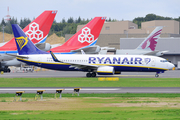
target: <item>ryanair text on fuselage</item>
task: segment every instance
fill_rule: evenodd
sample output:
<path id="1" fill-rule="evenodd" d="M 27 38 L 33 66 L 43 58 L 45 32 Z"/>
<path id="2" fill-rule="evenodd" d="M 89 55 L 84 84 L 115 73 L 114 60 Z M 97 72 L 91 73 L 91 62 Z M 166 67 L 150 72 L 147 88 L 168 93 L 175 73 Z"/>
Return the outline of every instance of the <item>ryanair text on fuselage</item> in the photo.
<path id="1" fill-rule="evenodd" d="M 142 64 L 143 60 L 143 58 L 137 57 L 129 57 L 131 58 L 125 57 L 124 58 L 118 57 L 111 57 L 113 58 L 107 57 L 89 57 L 89 64 L 99 64 L 97 63 L 102 64 Z M 148 64 L 151 60 L 151 58 L 144 58 L 145 65 L 146 64 Z"/>

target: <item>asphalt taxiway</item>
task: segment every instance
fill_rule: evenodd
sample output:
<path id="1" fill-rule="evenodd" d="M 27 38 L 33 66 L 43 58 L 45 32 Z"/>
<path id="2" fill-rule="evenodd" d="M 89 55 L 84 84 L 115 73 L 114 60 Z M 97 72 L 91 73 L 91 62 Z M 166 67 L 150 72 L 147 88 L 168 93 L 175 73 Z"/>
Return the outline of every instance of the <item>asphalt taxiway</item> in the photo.
<path id="1" fill-rule="evenodd" d="M 0 74 L 0 78 L 39 78 L 54 77 L 58 78 L 59 77 L 86 77 L 86 72 L 67 71 L 57 71 L 47 70 L 49 71 L 28 72 L 29 73 L 21 72 L 15 72 Z M 128 78 L 154 78 L 155 76 L 155 72 L 122 72 L 122 74 L 118 74 L 109 76 L 105 76 L 97 75 L 97 77 L 111 77 Z M 159 77 L 162 78 L 180 78 L 180 70 L 171 70 L 169 71 L 165 71 L 165 73 L 159 74 Z"/>
<path id="2" fill-rule="evenodd" d="M 80 93 L 180 93 L 180 87 L 83 87 L 80 89 Z M 74 89 L 73 87 L 23 87 L 25 88 L 19 87 L 21 88 L 3 87 L 5 88 L 0 88 L 0 93 L 15 93 L 17 91 L 25 91 L 25 93 L 36 93 L 38 89 L 39 90 L 45 90 L 44 94 L 45 93 L 55 93 L 57 89 L 65 89 L 61 92 L 64 93 L 73 93 Z"/>
<path id="3" fill-rule="evenodd" d="M 105 88 L 99 87 L 94 88 L 94 87 L 89 88 L 83 87 L 80 91 L 80 93 L 180 93 L 180 87 L 107 87 Z M 38 78 L 57 77 L 86 77 L 86 72 L 80 72 L 60 71 L 55 71 L 49 70 L 47 71 L 42 71 L 25 73 L 23 72 L 17 72 L 5 73 L 0 75 L 0 78 Z M 64 93 L 72 93 L 74 88 L 69 87 L 67 88 L 61 88 L 63 87 L 57 88 L 48 88 L 50 87 L 44 88 L 12 88 L 5 87 L 7 88 L 0 88 L 0 93 L 15 93 L 15 91 L 25 91 L 25 93 L 36 93 L 37 90 L 46 90 L 45 93 L 55 93 L 56 89 L 64 89 L 63 92 Z M 129 78 L 153 78 L 155 77 L 155 73 L 149 72 L 122 72 L 122 74 L 110 76 L 103 76 L 97 75 L 97 77 L 110 77 Z M 180 78 L 180 70 L 172 70 L 168 71 L 164 72 L 166 73 L 160 74 L 159 78 Z"/>

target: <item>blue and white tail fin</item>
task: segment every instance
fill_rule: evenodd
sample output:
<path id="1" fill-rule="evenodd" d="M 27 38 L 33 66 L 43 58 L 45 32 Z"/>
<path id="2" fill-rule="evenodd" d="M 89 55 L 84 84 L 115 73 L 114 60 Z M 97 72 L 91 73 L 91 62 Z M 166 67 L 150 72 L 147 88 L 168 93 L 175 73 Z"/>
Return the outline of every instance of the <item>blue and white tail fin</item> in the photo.
<path id="1" fill-rule="evenodd" d="M 163 26 L 159 26 L 155 28 L 151 33 L 150 35 L 149 33 L 149 36 L 135 49 L 140 49 L 143 50 L 141 49 L 146 50 L 155 51 L 156 46 L 160 35 L 162 31 Z"/>
<path id="2" fill-rule="evenodd" d="M 39 54 L 49 54 L 49 53 L 38 49 L 27 36 L 19 26 L 20 25 L 14 24 L 12 24 L 12 28 L 14 35 L 15 40 L 19 55 L 24 55 Z"/>

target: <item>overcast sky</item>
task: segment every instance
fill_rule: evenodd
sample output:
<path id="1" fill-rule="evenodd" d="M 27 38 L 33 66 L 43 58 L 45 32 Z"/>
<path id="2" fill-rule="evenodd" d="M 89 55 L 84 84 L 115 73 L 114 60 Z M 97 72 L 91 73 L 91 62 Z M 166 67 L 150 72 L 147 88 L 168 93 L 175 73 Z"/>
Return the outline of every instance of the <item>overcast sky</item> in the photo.
<path id="1" fill-rule="evenodd" d="M 67 20 L 69 17 L 73 17 L 75 19 L 79 17 L 87 19 L 95 18 L 93 17 L 98 16 L 105 16 L 108 18 L 120 20 L 128 20 L 132 21 L 135 17 L 144 17 L 148 14 L 151 13 L 162 16 L 167 17 L 178 18 L 180 15 L 180 0 L 0 0 L 0 22 L 7 14 L 7 8 L 9 5 L 9 14 L 14 17 L 18 19 L 19 22 L 21 18 L 30 18 L 31 20 L 39 15 L 45 10 L 58 10 L 58 12 L 55 18 L 56 21 L 59 22 L 64 18 Z"/>

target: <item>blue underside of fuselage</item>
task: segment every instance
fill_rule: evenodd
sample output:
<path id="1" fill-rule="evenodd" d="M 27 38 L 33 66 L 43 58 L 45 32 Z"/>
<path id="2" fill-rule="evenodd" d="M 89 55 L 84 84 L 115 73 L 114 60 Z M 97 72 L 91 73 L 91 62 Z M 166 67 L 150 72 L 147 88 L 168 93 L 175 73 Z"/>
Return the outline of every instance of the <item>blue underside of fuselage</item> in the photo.
<path id="1" fill-rule="evenodd" d="M 48 69 L 63 71 L 86 71 L 88 70 L 76 69 L 74 67 L 72 68 L 68 68 L 72 65 L 57 64 L 53 64 L 43 63 L 33 62 L 21 60 L 18 59 L 18 60 L 23 62 L 29 65 L 32 65 Z M 166 70 L 163 69 L 153 68 L 137 67 L 128 66 L 124 66 L 118 65 L 120 66 L 115 66 L 111 65 L 113 68 L 114 66 L 114 70 L 117 71 L 126 72 L 130 71 L 128 72 L 155 72 L 162 73 Z"/>

